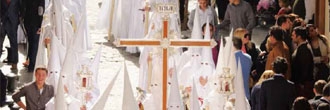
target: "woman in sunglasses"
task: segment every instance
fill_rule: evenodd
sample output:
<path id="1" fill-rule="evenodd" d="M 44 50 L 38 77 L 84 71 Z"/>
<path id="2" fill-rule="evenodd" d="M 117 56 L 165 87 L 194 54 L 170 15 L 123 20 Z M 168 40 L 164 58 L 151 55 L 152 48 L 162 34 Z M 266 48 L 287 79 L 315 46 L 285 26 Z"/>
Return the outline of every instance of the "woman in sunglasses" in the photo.
<path id="1" fill-rule="evenodd" d="M 238 37 L 242 40 L 243 46 L 242 44 L 242 48 L 241 50 L 245 53 L 249 54 L 251 57 L 253 63 L 252 66 L 251 71 L 250 73 L 253 79 L 253 82 L 257 82 L 262 73 L 258 74 L 257 75 L 256 68 L 256 64 L 257 64 L 256 62 L 258 61 L 257 58 L 260 52 L 259 49 L 256 48 L 255 43 L 253 43 L 253 42 L 249 40 L 251 36 L 251 34 L 249 34 L 247 30 L 242 28 L 237 28 L 234 32 L 234 36 L 237 37 Z M 250 84 L 251 87 L 254 85 Z"/>

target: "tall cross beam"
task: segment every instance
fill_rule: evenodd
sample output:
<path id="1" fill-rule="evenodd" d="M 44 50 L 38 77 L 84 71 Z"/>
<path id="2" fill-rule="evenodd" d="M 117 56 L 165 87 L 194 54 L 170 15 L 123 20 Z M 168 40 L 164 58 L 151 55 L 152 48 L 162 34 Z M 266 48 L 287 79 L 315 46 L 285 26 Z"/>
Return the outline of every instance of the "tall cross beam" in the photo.
<path id="1" fill-rule="evenodd" d="M 113 43 L 118 46 L 123 47 L 132 46 L 136 47 L 137 46 L 145 46 L 162 47 L 162 56 L 163 64 L 162 75 L 163 79 L 162 82 L 163 86 L 162 101 L 162 110 L 166 110 L 167 102 L 167 88 L 166 83 L 167 85 L 167 80 L 168 66 L 167 68 L 168 62 L 168 48 L 173 47 L 213 47 L 217 45 L 217 43 L 213 40 L 203 40 L 185 39 L 187 40 L 179 39 L 169 39 L 168 36 L 168 20 L 169 22 L 168 14 L 173 13 L 175 9 L 176 5 L 172 4 L 158 4 L 158 12 L 161 13 L 165 13 L 165 18 L 164 16 L 162 26 L 163 30 L 162 37 L 161 39 L 148 39 L 144 40 L 140 39 L 118 39 Z"/>

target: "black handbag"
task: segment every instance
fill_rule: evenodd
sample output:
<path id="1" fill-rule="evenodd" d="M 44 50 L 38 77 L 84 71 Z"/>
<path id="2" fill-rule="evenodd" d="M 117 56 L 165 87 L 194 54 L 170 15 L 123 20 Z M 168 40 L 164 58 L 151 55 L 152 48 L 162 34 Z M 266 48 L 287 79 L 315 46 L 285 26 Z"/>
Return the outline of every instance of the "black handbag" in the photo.
<path id="1" fill-rule="evenodd" d="M 261 75 L 262 75 L 265 70 L 265 66 L 267 61 L 268 54 L 266 54 L 262 56 L 258 56 L 257 59 L 256 66 L 256 70 L 257 74 L 252 78 L 256 81 L 257 79 L 258 81 Z"/>

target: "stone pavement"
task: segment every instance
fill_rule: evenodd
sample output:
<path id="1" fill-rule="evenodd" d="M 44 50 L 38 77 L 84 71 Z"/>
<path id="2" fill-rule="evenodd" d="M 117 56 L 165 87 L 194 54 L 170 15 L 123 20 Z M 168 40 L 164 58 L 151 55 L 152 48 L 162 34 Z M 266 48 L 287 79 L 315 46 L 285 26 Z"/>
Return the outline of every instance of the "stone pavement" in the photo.
<path id="1" fill-rule="evenodd" d="M 125 48 L 121 47 L 120 48 L 116 47 L 111 43 L 106 40 L 107 36 L 107 31 L 103 30 L 98 30 L 95 25 L 97 21 L 98 17 L 99 10 L 98 3 L 102 0 L 87 0 L 87 18 L 89 26 L 89 33 L 91 38 L 93 42 L 93 49 L 88 52 L 88 57 L 93 58 L 100 45 L 104 44 L 101 57 L 101 61 L 99 67 L 99 77 L 98 81 L 101 92 L 102 93 L 106 86 L 114 76 L 115 72 L 123 66 L 123 62 L 126 61 L 127 66 L 131 82 L 134 92 L 136 87 L 138 83 L 139 64 L 138 63 L 139 54 L 132 54 L 125 52 Z M 6 74 L 17 74 L 20 76 L 17 80 L 17 86 L 21 86 L 21 85 L 32 81 L 32 73 L 27 73 L 26 67 L 25 69 L 22 64 L 25 60 L 26 53 L 23 45 L 20 46 L 18 69 L 16 72 L 10 71 L 10 65 L 7 65 L 1 62 L 0 65 L 1 70 Z M 105 110 L 121 110 L 122 106 L 123 86 L 123 70 L 119 76 L 110 94 L 106 103 Z M 260 44 L 267 32 L 266 29 L 257 27 L 254 31 L 252 40 L 258 45 Z M 190 36 L 190 31 L 185 31 L 181 33 L 186 36 Z M 0 60 L 3 61 L 7 55 L 5 51 Z M 1 110 L 9 110 L 8 107 L 2 107 Z M 8 41 L 7 39 L 4 45 L 9 45 Z"/>

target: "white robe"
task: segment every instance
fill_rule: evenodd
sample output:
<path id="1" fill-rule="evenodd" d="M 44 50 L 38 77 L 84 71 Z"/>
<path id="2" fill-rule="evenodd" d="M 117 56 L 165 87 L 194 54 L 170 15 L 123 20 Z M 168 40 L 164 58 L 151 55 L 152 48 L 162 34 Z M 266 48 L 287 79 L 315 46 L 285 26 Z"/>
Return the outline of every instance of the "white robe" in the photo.
<path id="1" fill-rule="evenodd" d="M 90 38 L 88 34 L 87 16 L 86 5 L 86 0 L 71 0 L 71 7 L 72 7 L 71 11 L 73 14 L 75 25 L 74 27 L 76 27 L 75 35 L 73 36 L 77 37 L 74 42 L 76 47 L 75 48 L 80 50 L 78 51 L 86 51 L 91 49 L 91 42 Z"/>
<path id="2" fill-rule="evenodd" d="M 213 86 L 211 85 L 213 73 L 204 73 L 198 72 L 198 73 L 193 76 L 192 76 L 196 85 L 197 89 L 197 91 L 199 98 L 205 99 L 209 93 L 212 89 L 211 87 Z M 200 83 L 199 78 L 202 77 L 208 80 L 206 84 L 204 86 Z M 192 87 L 192 77 L 191 80 L 191 84 L 190 82 L 191 86 L 189 87 Z"/>
<path id="3" fill-rule="evenodd" d="M 102 4 L 99 15 L 97 16 L 99 16 L 96 24 L 96 28 L 100 29 L 104 29 L 109 30 L 110 26 L 110 22 L 113 22 L 111 21 L 110 20 L 110 14 L 113 8 L 114 11 L 116 9 L 113 7 L 112 9 L 111 5 L 112 7 L 112 1 L 114 1 L 114 4 L 116 4 L 116 1 L 118 0 L 102 0 Z M 115 6 L 117 5 L 113 5 Z"/>
<path id="4" fill-rule="evenodd" d="M 154 106 L 153 107 L 149 106 L 148 108 L 145 108 L 145 110 L 152 110 L 152 108 L 154 108 L 161 109 L 162 105 L 162 96 L 161 94 L 163 93 L 162 86 L 163 86 L 162 81 L 163 77 L 162 64 L 163 66 L 162 56 L 160 48 L 155 48 L 151 49 L 153 52 L 158 51 L 158 52 L 152 55 L 152 74 L 150 84 L 149 86 L 147 83 L 147 76 L 148 78 L 147 71 L 145 71 L 146 73 L 144 73 L 140 74 L 145 76 L 139 76 L 141 77 L 139 78 L 144 77 L 145 80 L 140 80 L 140 85 L 147 87 L 146 88 L 141 88 L 145 90 L 149 88 L 150 88 L 151 98 L 150 96 L 149 100 L 153 100 L 152 102 Z M 177 55 L 173 55 L 168 57 L 168 70 L 175 68 L 175 64 L 174 63 L 175 57 L 179 56 Z M 167 78 L 168 83 L 165 85 L 169 87 L 168 88 L 167 92 L 169 92 L 170 91 L 169 86 L 170 88 L 169 84 L 171 80 L 168 73 Z M 152 101 L 146 101 L 149 103 Z M 146 47 L 145 50 L 143 51 L 146 51 Z M 147 70 L 147 67 L 146 68 Z"/>
<path id="5" fill-rule="evenodd" d="M 210 108 L 207 110 L 224 110 L 225 102 L 226 104 L 225 99 L 225 97 L 221 94 L 215 90 L 212 90 L 208 95 L 208 96 L 205 100 L 205 104 L 204 102 L 203 107 L 205 107 Z"/>
<path id="6" fill-rule="evenodd" d="M 120 26 L 118 19 L 120 19 L 121 15 L 122 14 L 117 11 L 120 9 L 119 5 L 120 1 L 119 3 L 120 0 L 114 0 L 114 7 L 112 7 L 114 8 L 110 7 L 112 5 L 111 2 L 110 2 L 109 7 L 111 9 L 111 8 L 115 11 L 113 11 L 113 16 L 112 21 L 109 21 L 109 23 L 112 22 L 111 25 L 112 23 L 111 29 L 113 30 L 110 30 L 112 34 L 116 39 L 118 35 L 118 32 L 116 31 L 120 30 L 116 27 L 118 27 L 119 24 Z M 110 11 L 109 9 L 109 14 L 110 16 L 110 12 L 111 10 Z M 107 19 L 110 20 L 110 19 L 111 18 Z M 107 9 L 106 11 L 108 11 Z"/>
<path id="7" fill-rule="evenodd" d="M 144 8 L 144 0 L 134 0 L 130 3 L 133 4 L 131 10 L 131 16 L 129 21 L 130 27 L 129 25 L 128 38 L 131 39 L 142 39 L 144 36 L 144 11 L 138 10 Z M 138 48 L 136 47 L 126 47 L 126 51 L 130 53 L 136 53 L 138 52 Z"/>
<path id="8" fill-rule="evenodd" d="M 212 89 L 212 80 L 214 76 L 215 72 L 215 66 L 212 58 L 212 54 L 211 47 L 203 47 L 202 50 L 202 58 L 200 63 L 200 67 L 197 71 L 197 73 L 193 75 L 193 78 L 192 78 L 195 83 L 197 89 L 198 97 L 203 99 L 204 100 Z M 210 39 L 210 35 L 209 31 L 206 31 L 205 34 L 205 40 L 209 40 Z M 206 80 L 205 85 L 202 84 L 200 80 L 202 80 L 200 79 Z M 209 30 L 209 26 L 206 26 L 206 30 Z M 192 88 L 192 84 L 191 82 L 191 86 Z"/>
<path id="9" fill-rule="evenodd" d="M 195 52 L 191 51 L 189 52 L 185 52 L 190 54 L 184 54 L 184 52 L 181 56 L 181 60 L 182 58 L 191 59 L 187 61 L 185 61 L 185 65 L 184 66 L 180 66 L 179 64 L 179 68 L 183 68 L 179 71 L 179 84 L 181 87 L 185 87 L 190 86 L 189 81 L 190 83 L 189 78 L 196 74 L 197 74 L 197 70 L 200 68 L 201 56 L 199 52 Z"/>
<path id="10" fill-rule="evenodd" d="M 67 110 L 79 110 L 81 106 L 82 102 L 81 104 L 81 101 L 71 96 L 66 94 L 65 97 L 65 101 L 68 106 L 66 107 L 68 107 Z M 46 106 L 45 110 L 56 110 L 55 107 L 56 107 L 55 104 L 55 97 L 53 97 L 53 98 L 48 101 L 50 102 L 47 102 L 45 106 Z"/>
<path id="11" fill-rule="evenodd" d="M 70 43 L 71 44 L 72 44 L 72 40 L 74 37 L 74 32 L 73 28 L 71 24 L 71 16 L 73 15 L 71 11 L 67 8 L 64 6 L 68 6 L 68 3 L 64 2 L 61 0 L 54 0 L 55 18 L 55 24 L 54 22 L 56 29 L 56 35 L 60 40 L 65 47 L 68 47 Z"/>
<path id="12" fill-rule="evenodd" d="M 129 0 L 118 0 L 116 4 L 114 17 L 112 31 L 116 39 L 117 38 L 128 38 L 128 34 L 130 25 L 129 23 L 131 15 L 131 8 L 133 4 L 130 3 L 133 1 Z"/>

